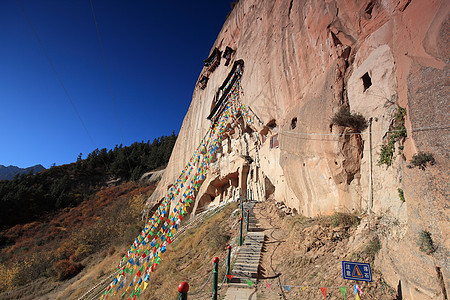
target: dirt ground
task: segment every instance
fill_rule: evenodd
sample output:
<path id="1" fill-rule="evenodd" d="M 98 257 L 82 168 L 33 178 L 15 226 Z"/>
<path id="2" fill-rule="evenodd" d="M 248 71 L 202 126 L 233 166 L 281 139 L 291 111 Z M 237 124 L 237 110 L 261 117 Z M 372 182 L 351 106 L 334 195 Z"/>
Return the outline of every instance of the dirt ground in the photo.
<path id="1" fill-rule="evenodd" d="M 360 238 L 365 245 L 360 252 L 355 253 L 349 249 L 349 241 L 353 241 L 357 232 L 357 224 L 349 224 L 347 218 L 334 216 L 314 218 L 307 218 L 299 216 L 288 216 L 271 201 L 257 203 L 254 208 L 254 212 L 260 227 L 266 236 L 265 245 L 263 249 L 259 280 L 256 286 L 257 292 L 257 299 L 324 299 L 322 288 L 327 287 L 326 294 L 326 299 L 344 299 L 339 288 L 346 287 L 346 299 L 355 299 L 353 290 L 356 283 L 360 286 L 363 293 L 360 299 L 396 299 L 395 291 L 385 283 L 373 262 L 376 252 L 371 241 L 372 237 Z M 371 262 L 373 282 L 359 282 L 344 280 L 342 276 L 341 260 L 356 261 L 362 262 Z"/>

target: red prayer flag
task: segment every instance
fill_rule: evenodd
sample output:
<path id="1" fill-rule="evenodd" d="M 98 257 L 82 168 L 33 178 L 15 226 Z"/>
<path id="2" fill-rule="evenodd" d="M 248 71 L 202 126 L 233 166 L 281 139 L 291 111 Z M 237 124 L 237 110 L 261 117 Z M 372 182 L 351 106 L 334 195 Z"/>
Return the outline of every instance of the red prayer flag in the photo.
<path id="1" fill-rule="evenodd" d="M 326 299 L 327 288 L 325 287 L 321 287 L 320 289 L 325 299 Z"/>

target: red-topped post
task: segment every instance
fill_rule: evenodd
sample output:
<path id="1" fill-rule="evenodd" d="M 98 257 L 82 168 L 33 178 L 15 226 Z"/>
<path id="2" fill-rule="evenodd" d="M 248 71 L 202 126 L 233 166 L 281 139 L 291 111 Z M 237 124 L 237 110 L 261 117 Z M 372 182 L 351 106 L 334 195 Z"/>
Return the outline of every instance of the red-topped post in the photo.
<path id="1" fill-rule="evenodd" d="M 219 259 L 218 257 L 214 257 L 213 261 L 214 263 L 213 280 L 213 293 L 212 300 L 217 300 L 218 294 L 218 269 Z"/>
<path id="2" fill-rule="evenodd" d="M 178 286 L 179 295 L 178 299 L 181 300 L 187 300 L 187 294 L 189 290 L 189 284 L 187 282 L 183 281 Z"/>
<path id="3" fill-rule="evenodd" d="M 231 245 L 228 245 L 227 248 L 228 251 L 227 256 L 227 266 L 226 275 L 231 275 L 231 252 L 232 248 Z M 230 280 L 227 276 L 227 283 L 230 283 Z"/>

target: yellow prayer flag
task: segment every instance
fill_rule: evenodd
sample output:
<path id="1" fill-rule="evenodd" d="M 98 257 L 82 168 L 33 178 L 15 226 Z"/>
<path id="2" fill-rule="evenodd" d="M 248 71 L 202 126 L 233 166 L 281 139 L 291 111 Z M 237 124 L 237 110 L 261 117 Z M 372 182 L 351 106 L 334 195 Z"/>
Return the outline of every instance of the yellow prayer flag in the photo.
<path id="1" fill-rule="evenodd" d="M 148 283 L 144 281 L 143 284 L 143 290 L 145 290 L 147 288 L 148 284 Z"/>

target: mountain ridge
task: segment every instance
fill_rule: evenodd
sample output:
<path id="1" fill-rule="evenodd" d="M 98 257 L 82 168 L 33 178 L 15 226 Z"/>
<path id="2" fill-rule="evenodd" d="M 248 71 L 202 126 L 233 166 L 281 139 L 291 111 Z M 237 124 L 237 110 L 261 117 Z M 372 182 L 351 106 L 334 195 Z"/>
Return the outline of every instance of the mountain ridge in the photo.
<path id="1" fill-rule="evenodd" d="M 15 176 L 19 174 L 28 174 L 31 170 L 33 174 L 38 173 L 44 170 L 46 170 L 47 169 L 40 164 L 25 168 L 21 168 L 13 165 L 5 166 L 0 164 L 0 180 L 10 180 L 14 179 Z"/>

